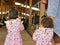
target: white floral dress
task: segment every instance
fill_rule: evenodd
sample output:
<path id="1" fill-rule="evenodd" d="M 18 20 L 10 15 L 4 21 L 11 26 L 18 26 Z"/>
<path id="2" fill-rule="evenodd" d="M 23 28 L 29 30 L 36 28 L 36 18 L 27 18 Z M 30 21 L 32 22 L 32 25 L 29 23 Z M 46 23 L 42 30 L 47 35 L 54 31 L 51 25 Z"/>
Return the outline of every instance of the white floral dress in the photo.
<path id="1" fill-rule="evenodd" d="M 53 37 L 53 29 L 49 28 L 40 28 L 36 30 L 33 34 L 33 40 L 37 41 L 36 42 L 36 45 L 52 45 L 51 41 Z"/>
<path id="2" fill-rule="evenodd" d="M 17 18 L 16 20 L 15 18 L 15 20 L 11 22 L 12 21 L 8 21 L 4 22 L 6 23 L 7 30 L 7 34 L 4 45 L 22 45 L 22 40 L 20 32 L 25 29 L 24 28 L 24 27 L 21 20 Z"/>

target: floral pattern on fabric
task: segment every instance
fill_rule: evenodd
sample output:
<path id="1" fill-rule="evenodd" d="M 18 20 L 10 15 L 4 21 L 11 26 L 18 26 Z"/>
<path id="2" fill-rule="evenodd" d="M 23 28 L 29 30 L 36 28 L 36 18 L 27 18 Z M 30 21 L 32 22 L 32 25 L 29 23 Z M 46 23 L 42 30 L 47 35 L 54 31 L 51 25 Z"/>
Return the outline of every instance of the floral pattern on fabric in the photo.
<path id="1" fill-rule="evenodd" d="M 49 28 L 40 28 L 36 30 L 33 34 L 33 40 L 37 41 L 36 42 L 36 45 L 52 45 L 51 41 L 53 37 L 53 29 Z"/>
<path id="2" fill-rule="evenodd" d="M 7 31 L 8 32 L 6 37 L 4 45 L 22 45 L 22 40 L 20 32 L 25 29 L 24 28 L 24 27 L 21 20 L 17 18 L 17 19 L 11 22 L 9 21 L 4 22 L 6 23 Z"/>

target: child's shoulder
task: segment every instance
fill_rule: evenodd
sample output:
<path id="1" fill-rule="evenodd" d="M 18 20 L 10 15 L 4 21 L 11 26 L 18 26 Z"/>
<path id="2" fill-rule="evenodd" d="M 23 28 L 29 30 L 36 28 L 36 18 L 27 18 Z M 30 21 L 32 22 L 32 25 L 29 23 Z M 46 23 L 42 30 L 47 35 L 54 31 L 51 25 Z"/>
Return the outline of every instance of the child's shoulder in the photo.
<path id="1" fill-rule="evenodd" d="M 40 33 L 43 29 L 44 28 L 39 28 L 35 30 L 34 33 L 40 34 Z"/>
<path id="2" fill-rule="evenodd" d="M 48 31 L 53 31 L 53 28 L 40 28 L 38 29 L 37 30 L 36 28 L 35 33 L 39 33 L 43 32 L 47 30 Z"/>
<path id="3" fill-rule="evenodd" d="M 11 20 L 12 19 L 5 21 L 5 23 L 16 22 L 21 21 L 18 17 L 17 19 Z"/>
<path id="4" fill-rule="evenodd" d="M 37 32 L 44 30 L 53 30 L 53 28 L 40 28 L 40 27 L 34 31 Z"/>

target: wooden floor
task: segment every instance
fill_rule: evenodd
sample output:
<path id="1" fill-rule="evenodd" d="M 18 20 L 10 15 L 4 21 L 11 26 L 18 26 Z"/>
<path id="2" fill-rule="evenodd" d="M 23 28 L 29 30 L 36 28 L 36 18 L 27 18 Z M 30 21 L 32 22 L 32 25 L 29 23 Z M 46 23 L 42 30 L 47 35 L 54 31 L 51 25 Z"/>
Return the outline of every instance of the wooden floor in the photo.
<path id="1" fill-rule="evenodd" d="M 21 32 L 22 37 L 23 41 L 23 45 L 35 45 L 35 43 L 32 39 L 30 35 L 29 35 L 25 30 Z M 6 27 L 2 27 L 1 29 L 0 27 L 0 45 L 4 45 L 4 42 L 7 32 L 5 28 Z M 60 45 L 59 43 L 55 45 L 59 45 Z M 53 40 L 52 43 L 54 43 L 54 42 Z M 56 44 L 52 44 L 54 45 Z"/>

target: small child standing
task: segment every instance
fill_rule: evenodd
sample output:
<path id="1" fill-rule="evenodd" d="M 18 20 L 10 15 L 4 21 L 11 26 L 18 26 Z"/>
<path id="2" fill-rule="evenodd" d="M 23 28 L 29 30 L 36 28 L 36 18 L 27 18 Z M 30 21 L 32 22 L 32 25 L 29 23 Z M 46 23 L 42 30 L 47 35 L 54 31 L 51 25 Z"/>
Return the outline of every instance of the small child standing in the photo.
<path id="1" fill-rule="evenodd" d="M 52 42 L 51 41 L 53 37 L 53 27 L 54 29 L 53 20 L 49 17 L 44 17 L 41 22 L 41 26 L 38 30 L 37 28 L 33 34 L 33 40 L 36 41 L 36 45 L 52 45 Z"/>
<path id="2" fill-rule="evenodd" d="M 18 19 L 18 11 L 17 10 L 13 8 L 13 9 L 10 10 L 8 16 L 9 16 L 9 20 L 7 21 L 5 21 L 7 29 L 7 33 L 8 32 L 6 37 L 4 45 L 22 45 L 22 39 L 20 33 L 23 29 L 24 31 L 24 27 L 22 23 L 23 23 L 19 17 Z"/>

